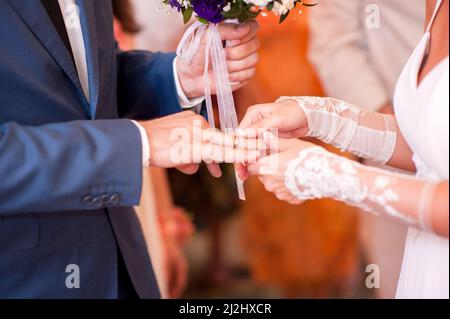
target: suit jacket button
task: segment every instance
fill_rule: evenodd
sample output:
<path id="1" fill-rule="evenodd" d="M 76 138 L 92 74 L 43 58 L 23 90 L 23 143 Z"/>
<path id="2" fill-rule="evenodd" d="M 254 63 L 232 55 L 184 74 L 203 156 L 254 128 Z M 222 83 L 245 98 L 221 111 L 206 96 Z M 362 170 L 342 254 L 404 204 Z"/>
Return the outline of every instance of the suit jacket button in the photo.
<path id="1" fill-rule="evenodd" d="M 94 200 L 93 196 L 89 195 L 85 196 L 84 196 L 82 200 L 82 203 L 88 206 L 92 206 L 93 204 L 93 198 Z"/>
<path id="2" fill-rule="evenodd" d="M 105 194 L 101 196 L 101 200 L 103 204 L 103 206 L 109 205 L 108 204 L 110 200 L 110 198 L 109 194 Z"/>
<path id="3" fill-rule="evenodd" d="M 115 193 L 110 196 L 109 203 L 112 205 L 118 205 L 120 203 L 121 199 L 119 194 Z"/>
<path id="4" fill-rule="evenodd" d="M 102 198 L 103 197 L 94 197 L 92 203 L 93 201 L 93 206 L 97 208 L 100 208 L 104 206 L 104 204 Z"/>

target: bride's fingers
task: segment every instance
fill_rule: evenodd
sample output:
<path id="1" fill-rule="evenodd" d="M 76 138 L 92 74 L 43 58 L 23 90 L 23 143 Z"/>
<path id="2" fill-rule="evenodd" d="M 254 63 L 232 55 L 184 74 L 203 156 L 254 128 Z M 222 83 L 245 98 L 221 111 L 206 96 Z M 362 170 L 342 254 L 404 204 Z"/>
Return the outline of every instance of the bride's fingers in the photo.
<path id="1" fill-rule="evenodd" d="M 304 203 L 304 201 L 298 199 L 291 195 L 290 197 L 291 198 L 287 200 L 288 203 L 292 205 L 300 205 Z"/>
<path id="2" fill-rule="evenodd" d="M 283 152 L 289 150 L 294 144 L 301 143 L 299 140 L 282 138 L 275 136 L 272 132 L 268 131 L 263 134 L 264 143 L 265 141 L 266 145 L 268 145 L 271 154 L 273 154 Z"/>
<path id="3" fill-rule="evenodd" d="M 277 179 L 272 178 L 266 179 L 263 176 L 263 183 L 267 191 L 268 191 L 275 194 L 276 195 L 280 193 L 283 193 L 284 187 L 285 189 L 284 181 L 281 181 Z"/>
<path id="4" fill-rule="evenodd" d="M 275 174 L 278 167 L 278 156 L 276 155 L 266 156 L 268 157 L 259 158 L 257 162 L 248 164 L 247 167 L 248 172 L 252 175 L 260 176 L 261 175 L 271 175 Z"/>
<path id="5" fill-rule="evenodd" d="M 279 200 L 288 202 L 292 199 L 291 195 L 285 192 L 277 192 L 275 195 Z"/>
<path id="6" fill-rule="evenodd" d="M 292 205 L 299 205 L 305 202 L 296 198 L 288 191 L 284 192 L 284 191 L 279 193 L 275 196 L 279 199 L 288 203 Z"/>
<path id="7" fill-rule="evenodd" d="M 255 105 L 248 108 L 246 113 L 244 117 L 239 126 L 239 128 L 243 129 L 254 128 L 273 128 L 273 108 L 274 110 L 273 104 L 261 104 L 259 105 Z"/>
<path id="8" fill-rule="evenodd" d="M 202 143 L 210 143 L 216 145 L 220 145 L 230 147 L 234 147 L 235 145 L 235 139 L 234 135 L 230 134 L 225 134 L 220 131 L 216 129 L 208 129 L 203 131 L 202 136 Z"/>

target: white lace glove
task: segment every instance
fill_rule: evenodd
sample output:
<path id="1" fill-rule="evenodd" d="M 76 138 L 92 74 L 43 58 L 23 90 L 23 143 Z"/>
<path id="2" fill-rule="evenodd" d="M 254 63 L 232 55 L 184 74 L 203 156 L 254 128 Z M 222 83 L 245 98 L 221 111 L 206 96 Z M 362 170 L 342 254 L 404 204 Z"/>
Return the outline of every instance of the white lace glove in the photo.
<path id="1" fill-rule="evenodd" d="M 349 152 L 363 158 L 376 162 L 384 164 L 390 160 L 395 150 L 397 139 L 397 124 L 394 116 L 371 112 L 364 111 L 357 107 L 345 102 L 336 99 L 316 97 L 282 97 L 277 101 L 295 100 L 303 110 L 307 117 L 309 131 L 307 136 L 316 138 L 326 143 L 334 146 L 345 152 Z"/>
<path id="2" fill-rule="evenodd" d="M 379 215 L 385 215 L 402 221 L 413 226 L 419 226 L 427 230 L 432 230 L 431 216 L 430 212 L 434 191 L 438 184 L 433 182 L 428 183 L 411 176 L 392 172 L 366 166 L 331 153 L 320 147 L 311 147 L 302 150 L 297 158 L 290 161 L 285 172 L 285 185 L 294 196 L 302 201 L 312 199 L 329 198 L 348 203 L 348 204 Z"/>

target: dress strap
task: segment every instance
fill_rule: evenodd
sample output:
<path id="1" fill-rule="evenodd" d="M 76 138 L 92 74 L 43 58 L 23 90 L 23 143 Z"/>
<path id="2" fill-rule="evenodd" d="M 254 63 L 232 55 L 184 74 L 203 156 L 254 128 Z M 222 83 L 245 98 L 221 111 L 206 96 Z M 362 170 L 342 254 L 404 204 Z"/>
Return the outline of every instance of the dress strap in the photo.
<path id="1" fill-rule="evenodd" d="M 428 33 L 430 32 L 435 20 L 441 6 L 443 2 L 443 0 L 437 0 L 435 10 L 431 19 L 427 27 L 426 32 Z"/>
<path id="2" fill-rule="evenodd" d="M 430 54 L 431 46 L 431 29 L 433 25 L 438 13 L 441 6 L 443 2 L 443 0 L 437 0 L 435 9 L 431 19 L 427 27 L 425 35 L 426 39 L 426 47 L 425 51 L 424 56 L 428 56 Z"/>

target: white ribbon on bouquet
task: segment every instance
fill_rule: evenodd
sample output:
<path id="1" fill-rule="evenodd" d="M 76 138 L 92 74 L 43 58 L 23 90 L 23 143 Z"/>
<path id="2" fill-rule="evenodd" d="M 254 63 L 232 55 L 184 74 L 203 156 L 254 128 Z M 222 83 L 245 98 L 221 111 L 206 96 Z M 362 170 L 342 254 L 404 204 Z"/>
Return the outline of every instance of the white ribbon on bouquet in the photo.
<path id="1" fill-rule="evenodd" d="M 218 105 L 220 124 L 222 132 L 229 133 L 235 132 L 238 127 L 238 122 L 232 90 L 230 81 L 225 53 L 218 25 L 212 24 L 207 25 L 197 21 L 187 29 L 177 49 L 177 57 L 188 63 L 192 61 L 195 55 L 201 48 L 203 37 L 206 33 L 205 57 L 204 90 L 209 124 L 212 128 L 216 128 L 215 123 L 210 84 L 211 84 L 209 69 L 210 59 L 216 88 L 216 93 Z M 240 200 L 245 200 L 245 195 L 243 182 L 236 173 L 236 181 Z"/>

